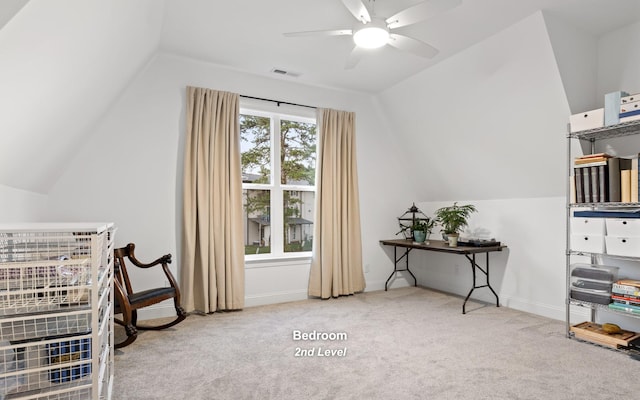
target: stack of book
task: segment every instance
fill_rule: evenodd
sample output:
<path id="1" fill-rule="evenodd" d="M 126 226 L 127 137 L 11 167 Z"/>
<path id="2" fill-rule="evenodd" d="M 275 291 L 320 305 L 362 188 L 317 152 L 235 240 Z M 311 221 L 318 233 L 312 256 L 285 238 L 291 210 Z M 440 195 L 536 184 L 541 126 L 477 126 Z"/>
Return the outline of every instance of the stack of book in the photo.
<path id="1" fill-rule="evenodd" d="M 627 157 L 615 157 L 605 153 L 598 153 L 579 157 L 574 160 L 574 169 L 573 184 L 576 203 L 592 203 L 613 202 L 634 203 L 640 201 L 639 192 L 638 155 Z"/>
<path id="2" fill-rule="evenodd" d="M 612 303 L 609 304 L 609 308 L 620 311 L 623 311 L 635 314 L 640 314 L 640 280 L 625 279 L 616 281 L 612 286 Z"/>

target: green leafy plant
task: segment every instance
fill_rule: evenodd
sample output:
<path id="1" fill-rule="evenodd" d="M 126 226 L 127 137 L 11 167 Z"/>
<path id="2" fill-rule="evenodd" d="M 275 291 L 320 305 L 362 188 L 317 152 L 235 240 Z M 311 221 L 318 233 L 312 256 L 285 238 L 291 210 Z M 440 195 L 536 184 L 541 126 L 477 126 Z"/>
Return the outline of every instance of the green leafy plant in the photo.
<path id="1" fill-rule="evenodd" d="M 431 232 L 436 222 L 434 219 L 427 218 L 425 219 L 416 219 L 413 224 L 412 227 L 412 231 L 423 231 L 423 232 L 427 233 Z"/>
<path id="2" fill-rule="evenodd" d="M 455 201 L 452 206 L 443 207 L 435 211 L 435 214 L 437 218 L 437 223 L 442 226 L 445 234 L 449 235 L 458 233 L 469 224 L 467 220 L 472 213 L 477 211 L 475 207 L 471 204 L 458 206 Z"/>

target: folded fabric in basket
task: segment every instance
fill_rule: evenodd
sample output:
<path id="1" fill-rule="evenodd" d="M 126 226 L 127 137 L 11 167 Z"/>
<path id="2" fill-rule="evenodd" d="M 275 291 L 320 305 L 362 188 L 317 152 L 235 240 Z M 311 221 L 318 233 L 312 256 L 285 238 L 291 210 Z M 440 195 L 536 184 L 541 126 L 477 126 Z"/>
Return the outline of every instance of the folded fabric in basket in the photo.
<path id="1" fill-rule="evenodd" d="M 49 364 L 54 367 L 49 370 L 49 380 L 54 383 L 60 383 L 78 379 L 91 373 L 91 338 L 80 339 L 48 344 L 47 347 Z M 88 360 L 88 363 L 71 366 L 67 365 L 81 360 Z M 60 367 L 55 366 L 60 365 Z"/>

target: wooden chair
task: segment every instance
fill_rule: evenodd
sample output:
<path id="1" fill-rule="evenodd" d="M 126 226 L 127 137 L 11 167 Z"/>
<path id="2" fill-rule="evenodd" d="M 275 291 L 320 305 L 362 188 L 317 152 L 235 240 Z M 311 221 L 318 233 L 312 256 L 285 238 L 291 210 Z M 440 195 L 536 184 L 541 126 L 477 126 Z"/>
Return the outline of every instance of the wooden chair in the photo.
<path id="1" fill-rule="evenodd" d="M 148 264 L 140 262 L 134 255 L 135 244 L 129 243 L 126 247 L 114 249 L 114 295 L 115 305 L 114 314 L 122 314 L 122 319 L 114 318 L 114 321 L 125 328 L 127 338 L 123 342 L 113 344 L 115 348 L 120 348 L 131 344 L 137 337 L 137 330 L 158 330 L 170 327 L 184 320 L 187 314 L 180 304 L 180 292 L 176 281 L 168 267 L 171 262 L 171 254 L 167 254 Z M 134 293 L 126 267 L 125 258 L 128 258 L 133 265 L 140 268 L 150 268 L 160 264 L 169 283 L 169 287 L 154 288 Z M 177 317 L 171 322 L 157 326 L 138 326 L 137 321 L 137 310 L 172 298 L 175 306 Z"/>

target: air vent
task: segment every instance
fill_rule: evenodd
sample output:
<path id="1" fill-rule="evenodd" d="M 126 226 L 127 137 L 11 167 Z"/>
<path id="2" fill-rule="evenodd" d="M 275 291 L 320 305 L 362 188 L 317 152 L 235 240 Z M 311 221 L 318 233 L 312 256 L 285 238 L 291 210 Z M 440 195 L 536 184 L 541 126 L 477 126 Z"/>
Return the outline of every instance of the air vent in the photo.
<path id="1" fill-rule="evenodd" d="M 271 72 L 278 75 L 294 77 L 297 77 L 301 74 L 293 72 L 278 68 L 274 68 Z"/>

